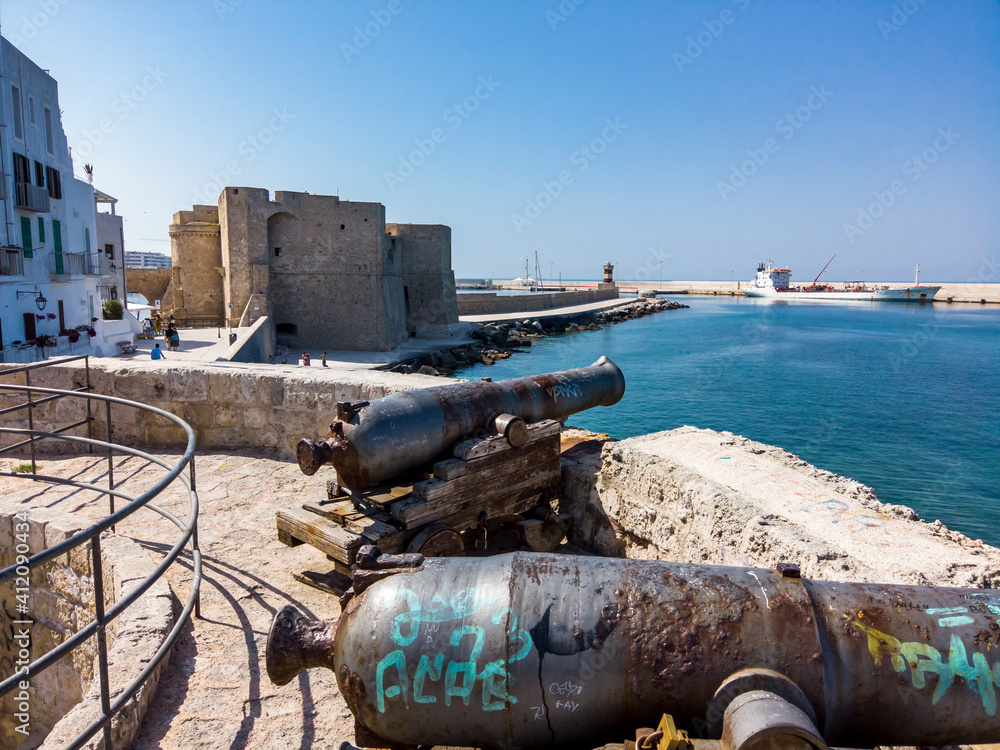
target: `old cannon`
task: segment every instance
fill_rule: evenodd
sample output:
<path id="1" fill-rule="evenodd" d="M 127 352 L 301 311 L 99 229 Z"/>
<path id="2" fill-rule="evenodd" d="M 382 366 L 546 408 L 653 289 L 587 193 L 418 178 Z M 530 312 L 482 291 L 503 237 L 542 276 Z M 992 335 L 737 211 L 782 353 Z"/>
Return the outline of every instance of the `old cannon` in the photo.
<path id="1" fill-rule="evenodd" d="M 618 403 L 626 385 L 620 368 L 603 356 L 593 366 L 497 382 L 464 383 L 402 392 L 369 402 L 340 402 L 328 440 L 300 440 L 297 451 L 301 471 L 312 476 L 324 462 L 336 467 L 336 480 L 328 483 L 328 501 L 279 510 L 275 516 L 279 539 L 290 546 L 307 542 L 327 554 L 338 576 L 350 575 L 358 548 L 374 543 L 387 552 L 420 552 L 426 555 L 462 555 L 470 544 L 485 545 L 498 529 L 515 529 L 522 543 L 537 551 L 551 551 L 564 539 L 569 519 L 552 508 L 561 491 L 560 420 L 590 407 Z"/>
<path id="2" fill-rule="evenodd" d="M 1000 682 L 1000 591 L 815 581 L 800 578 L 794 565 L 771 570 L 554 555 L 521 552 L 482 559 L 425 558 L 418 554 L 390 556 L 368 546 L 361 551 L 352 589 L 342 600 L 343 611 L 336 625 L 307 620 L 290 606 L 277 613 L 268 638 L 266 662 L 271 681 L 284 685 L 303 669 L 323 666 L 335 671 L 341 693 L 356 719 L 357 743 L 369 747 L 444 745 L 506 748 L 589 747 L 630 736 L 635 727 L 656 726 L 664 713 L 694 734 L 721 739 L 726 750 L 760 747 L 859 747 L 999 742 L 997 690 Z"/>
<path id="3" fill-rule="evenodd" d="M 298 463 L 304 473 L 312 476 L 324 463 L 332 463 L 342 484 L 351 490 L 360 490 L 399 475 L 435 459 L 461 440 L 484 432 L 501 416 L 513 417 L 501 422 L 501 429 L 516 442 L 525 423 L 564 419 L 573 414 L 599 405 L 608 406 L 617 403 L 624 396 L 625 382 L 621 371 L 609 358 L 603 357 L 589 367 L 495 382 L 472 382 L 401 392 L 370 402 L 338 402 L 336 419 L 331 425 L 331 437 L 320 441 L 302 439 L 297 446 Z"/>

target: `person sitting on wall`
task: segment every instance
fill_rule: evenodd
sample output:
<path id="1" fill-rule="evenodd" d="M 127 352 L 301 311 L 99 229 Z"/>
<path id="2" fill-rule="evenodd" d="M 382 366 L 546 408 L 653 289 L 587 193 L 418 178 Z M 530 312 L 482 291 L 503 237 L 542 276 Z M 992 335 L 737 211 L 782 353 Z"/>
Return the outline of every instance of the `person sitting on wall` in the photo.
<path id="1" fill-rule="evenodd" d="M 166 359 L 160 347 L 159 343 L 156 343 L 153 350 L 151 352 L 151 359 L 155 360 Z"/>

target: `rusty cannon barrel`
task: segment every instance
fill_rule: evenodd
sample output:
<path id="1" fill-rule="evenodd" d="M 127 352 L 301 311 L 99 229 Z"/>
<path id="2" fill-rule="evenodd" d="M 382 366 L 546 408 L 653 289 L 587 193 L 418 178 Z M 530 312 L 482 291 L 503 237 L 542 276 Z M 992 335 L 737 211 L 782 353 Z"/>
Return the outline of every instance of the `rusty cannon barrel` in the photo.
<path id="1" fill-rule="evenodd" d="M 625 384 L 623 373 L 609 358 L 603 357 L 588 367 L 495 382 L 472 382 L 400 392 L 371 402 L 337 403 L 337 419 L 331 425 L 331 437 L 322 441 L 300 440 L 297 449 L 298 464 L 304 473 L 312 476 L 323 463 L 332 463 L 342 484 L 352 490 L 359 490 L 432 461 L 458 442 L 483 431 L 500 415 L 511 415 L 529 423 L 547 419 L 562 419 L 592 407 L 614 405 L 624 396 Z"/>
<path id="2" fill-rule="evenodd" d="M 477 559 L 377 555 L 357 574 L 337 626 L 307 620 L 289 606 L 276 615 L 267 645 L 267 668 L 273 682 L 285 684 L 304 668 L 323 666 L 335 670 L 341 693 L 357 720 L 358 744 L 385 747 L 384 740 L 402 744 L 533 748 L 596 745 L 633 737 L 636 727 L 655 727 L 664 713 L 694 736 L 722 737 L 725 749 L 750 748 L 761 736 L 778 734 L 780 747 L 932 745 L 1000 742 L 997 689 L 1000 682 L 1000 591 L 815 581 L 799 578 L 793 565 L 772 570 L 524 553 Z"/>

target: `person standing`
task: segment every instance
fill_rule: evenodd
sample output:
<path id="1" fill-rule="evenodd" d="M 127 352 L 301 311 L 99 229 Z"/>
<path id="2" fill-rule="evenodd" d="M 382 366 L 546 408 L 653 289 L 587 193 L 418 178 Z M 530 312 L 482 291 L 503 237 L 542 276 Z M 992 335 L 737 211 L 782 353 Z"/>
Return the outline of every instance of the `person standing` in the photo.
<path id="1" fill-rule="evenodd" d="M 154 329 L 156 334 L 159 335 L 162 329 L 162 318 L 158 310 L 154 318 Z"/>
<path id="2" fill-rule="evenodd" d="M 171 349 L 174 351 L 179 351 L 179 331 L 174 327 L 171 331 L 170 337 Z"/>
<path id="3" fill-rule="evenodd" d="M 321 359 L 322 367 L 328 367 L 327 362 L 327 353 L 325 352 L 321 355 Z"/>

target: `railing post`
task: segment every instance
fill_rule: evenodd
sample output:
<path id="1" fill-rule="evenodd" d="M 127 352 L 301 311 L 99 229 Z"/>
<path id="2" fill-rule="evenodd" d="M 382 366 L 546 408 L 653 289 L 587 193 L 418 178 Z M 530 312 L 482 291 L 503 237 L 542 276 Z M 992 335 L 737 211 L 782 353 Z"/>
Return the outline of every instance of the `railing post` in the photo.
<path id="1" fill-rule="evenodd" d="M 92 438 L 92 409 L 91 399 L 87 398 L 86 400 L 87 404 L 87 432 L 88 438 Z M 87 393 L 91 393 L 91 387 L 89 365 L 89 356 L 85 356 L 85 366 L 86 388 Z M 88 453 L 93 453 L 93 445 L 88 445 Z M 109 443 L 110 441 L 110 431 L 109 433 Z M 89 334 L 88 336 L 88 344 L 89 342 Z"/>
<path id="2" fill-rule="evenodd" d="M 103 728 L 105 750 L 112 750 L 112 720 L 110 706 L 110 691 L 107 646 L 102 562 L 100 546 L 100 535 L 98 534 L 91 538 L 95 607 L 95 618 L 98 624 L 97 633 L 99 676 L 100 680 L 102 713 L 108 719 Z"/>
<path id="3" fill-rule="evenodd" d="M 113 450 L 111 446 L 112 440 L 111 405 L 111 401 L 106 401 L 106 441 L 108 444 L 107 450 L 108 470 L 108 482 L 109 490 L 114 490 L 114 484 Z M 114 495 L 109 492 L 108 494 L 110 510 L 110 515 L 115 514 L 115 504 Z M 116 530 L 113 524 L 111 528 L 113 534 Z"/>
<path id="4" fill-rule="evenodd" d="M 25 384 L 27 388 L 26 392 L 28 415 L 28 424 L 29 432 L 33 431 L 34 427 L 33 422 L 33 406 L 32 393 L 30 389 L 30 370 L 25 370 Z M 29 444 L 32 470 L 32 474 L 37 474 L 35 446 L 35 440 L 34 435 L 29 434 Z"/>

